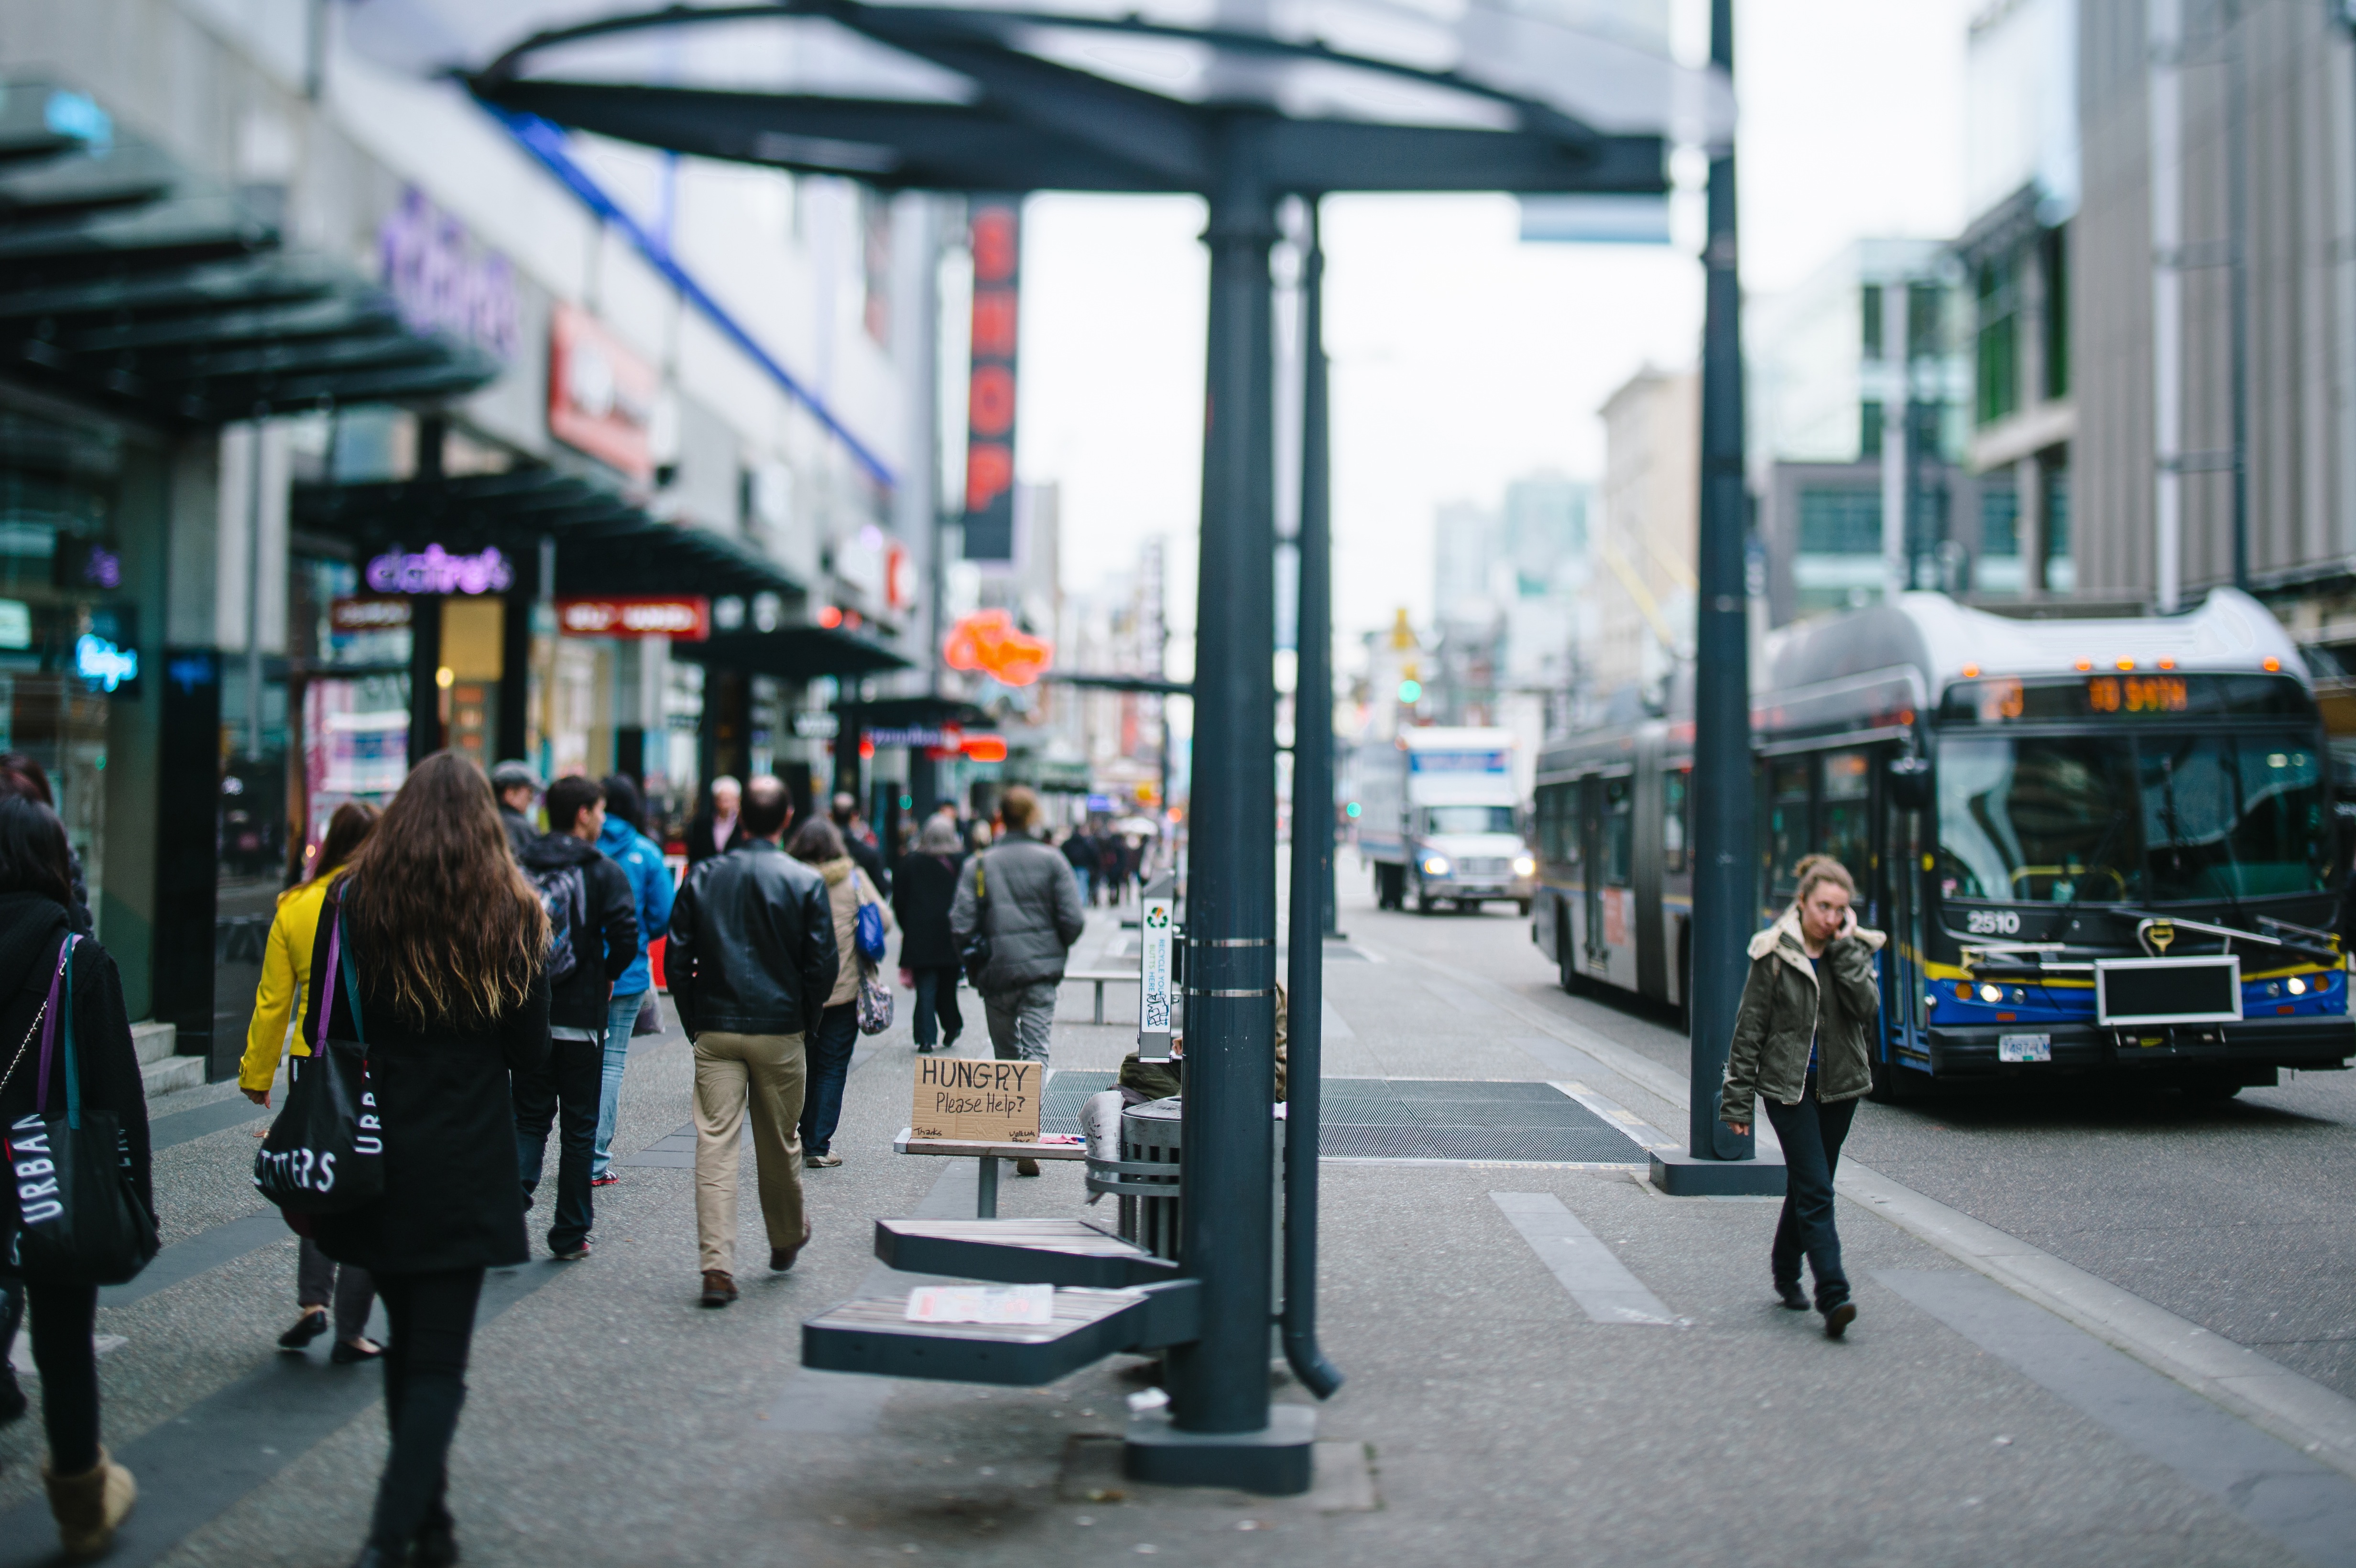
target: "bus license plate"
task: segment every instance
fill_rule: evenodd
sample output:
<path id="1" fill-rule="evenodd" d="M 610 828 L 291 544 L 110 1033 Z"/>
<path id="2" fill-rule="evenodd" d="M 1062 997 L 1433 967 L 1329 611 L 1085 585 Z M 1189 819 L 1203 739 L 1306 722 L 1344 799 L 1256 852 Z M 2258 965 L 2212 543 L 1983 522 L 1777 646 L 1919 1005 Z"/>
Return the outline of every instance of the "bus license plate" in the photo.
<path id="1" fill-rule="evenodd" d="M 2050 1062 L 2051 1059 L 2050 1034 L 2007 1034 L 1998 1037 L 1998 1060 L 2002 1062 Z"/>

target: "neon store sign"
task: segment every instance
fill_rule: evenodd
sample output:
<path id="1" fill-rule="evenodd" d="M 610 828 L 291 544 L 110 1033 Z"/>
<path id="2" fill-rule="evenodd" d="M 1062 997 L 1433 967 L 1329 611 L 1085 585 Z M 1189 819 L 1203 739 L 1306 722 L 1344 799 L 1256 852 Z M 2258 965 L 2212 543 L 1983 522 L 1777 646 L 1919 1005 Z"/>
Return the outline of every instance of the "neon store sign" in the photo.
<path id="1" fill-rule="evenodd" d="M 417 554 L 392 550 L 373 559 L 367 565 L 366 581 L 370 590 L 381 593 L 424 594 L 478 594 L 505 592 L 514 584 L 513 565 L 494 547 L 475 554 L 453 554 L 434 543 Z"/>

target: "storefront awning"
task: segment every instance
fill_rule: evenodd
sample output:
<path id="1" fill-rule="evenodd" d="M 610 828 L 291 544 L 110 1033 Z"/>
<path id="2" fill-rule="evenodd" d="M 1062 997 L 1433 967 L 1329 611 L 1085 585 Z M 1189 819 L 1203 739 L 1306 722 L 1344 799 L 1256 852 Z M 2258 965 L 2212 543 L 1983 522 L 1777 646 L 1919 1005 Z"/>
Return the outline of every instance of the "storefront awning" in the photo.
<path id="1" fill-rule="evenodd" d="M 826 677 L 850 680 L 912 667 L 907 657 L 879 642 L 850 630 L 806 625 L 782 625 L 769 632 L 749 631 L 716 635 L 703 644 L 676 644 L 673 656 L 796 682 Z"/>
<path id="2" fill-rule="evenodd" d="M 346 539 L 367 549 L 440 544 L 446 551 L 474 551 L 494 546 L 519 563 L 534 563 L 542 537 L 557 541 L 557 594 L 690 592 L 709 595 L 800 592 L 803 585 L 752 546 L 693 526 L 663 522 L 611 488 L 547 468 L 529 467 L 500 474 L 381 483 L 297 485 L 293 505 L 295 527 Z"/>
<path id="3" fill-rule="evenodd" d="M 500 363 L 483 348 L 411 327 L 388 296 L 351 267 L 328 257 L 284 252 L 277 230 L 227 188 L 182 167 L 152 144 L 123 133 L 91 98 L 47 80 L 0 81 L 0 371 L 160 423 L 197 426 L 353 402 L 439 400 L 474 390 L 499 374 Z"/>
<path id="4" fill-rule="evenodd" d="M 928 696 L 916 696 L 865 701 L 838 702 L 835 706 L 847 723 L 864 729 L 894 730 L 954 728 L 963 731 L 996 730 L 997 722 L 983 708 L 959 699 Z"/>

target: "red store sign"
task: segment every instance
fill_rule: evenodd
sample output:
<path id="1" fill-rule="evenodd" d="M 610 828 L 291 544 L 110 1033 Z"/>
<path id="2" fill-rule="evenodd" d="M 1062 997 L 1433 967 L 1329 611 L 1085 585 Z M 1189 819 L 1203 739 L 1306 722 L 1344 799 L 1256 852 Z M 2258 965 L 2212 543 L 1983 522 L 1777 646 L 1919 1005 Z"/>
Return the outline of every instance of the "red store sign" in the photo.
<path id="1" fill-rule="evenodd" d="M 599 597 L 564 597 L 555 601 L 560 634 L 572 636 L 633 637 L 661 635 L 682 641 L 706 641 L 710 634 L 709 599 L 699 596 L 667 595 L 637 595 Z"/>
<path id="2" fill-rule="evenodd" d="M 554 306 L 551 325 L 547 420 L 552 436 L 610 465 L 637 484 L 648 483 L 653 475 L 650 432 L 659 379 L 651 367 L 589 315 L 562 301 Z"/>

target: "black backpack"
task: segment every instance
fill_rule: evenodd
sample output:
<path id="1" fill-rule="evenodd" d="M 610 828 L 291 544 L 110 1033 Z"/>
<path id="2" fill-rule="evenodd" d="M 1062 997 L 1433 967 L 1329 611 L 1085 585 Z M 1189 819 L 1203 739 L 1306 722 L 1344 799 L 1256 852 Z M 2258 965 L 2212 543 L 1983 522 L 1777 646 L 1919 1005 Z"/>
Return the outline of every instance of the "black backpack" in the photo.
<path id="1" fill-rule="evenodd" d="M 526 868 L 526 875 L 540 898 L 551 926 L 551 940 L 546 960 L 547 974 L 552 986 L 563 984 L 578 967 L 580 945 L 577 936 L 587 925 L 585 872 L 579 863 L 552 868 Z"/>

